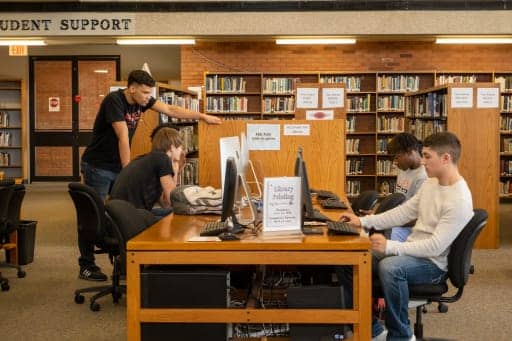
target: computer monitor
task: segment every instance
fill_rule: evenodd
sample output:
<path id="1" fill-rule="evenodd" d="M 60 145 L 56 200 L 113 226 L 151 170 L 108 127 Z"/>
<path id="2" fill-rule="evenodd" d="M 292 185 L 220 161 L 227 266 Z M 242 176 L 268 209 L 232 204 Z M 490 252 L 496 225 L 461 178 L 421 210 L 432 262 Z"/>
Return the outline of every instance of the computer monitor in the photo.
<path id="1" fill-rule="evenodd" d="M 228 157 L 226 161 L 224 176 L 224 184 L 222 198 L 222 210 L 221 221 L 225 221 L 229 218 L 235 218 L 234 209 L 235 199 L 237 191 L 237 183 L 238 175 L 237 170 L 236 161 L 234 157 Z"/>

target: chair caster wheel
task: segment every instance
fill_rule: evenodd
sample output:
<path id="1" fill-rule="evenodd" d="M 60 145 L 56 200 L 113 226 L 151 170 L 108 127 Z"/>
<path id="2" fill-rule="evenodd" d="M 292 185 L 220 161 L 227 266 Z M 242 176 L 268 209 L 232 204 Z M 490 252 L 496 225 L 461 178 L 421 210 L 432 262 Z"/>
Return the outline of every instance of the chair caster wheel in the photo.
<path id="1" fill-rule="evenodd" d="M 440 303 L 438 305 L 438 310 L 440 313 L 444 313 L 448 312 L 448 306 L 446 304 Z"/>
<path id="2" fill-rule="evenodd" d="M 76 294 L 74 299 L 76 304 L 83 304 L 85 300 L 84 296 L 80 294 Z"/>
<path id="3" fill-rule="evenodd" d="M 17 273 L 17 277 L 20 278 L 22 278 L 26 277 L 26 272 L 22 270 L 19 270 Z"/>
<path id="4" fill-rule="evenodd" d="M 92 311 L 96 312 L 100 310 L 100 306 L 99 304 L 95 302 L 91 302 L 90 307 L 91 311 Z"/>
<path id="5" fill-rule="evenodd" d="M 1 286 L 1 290 L 3 291 L 7 291 L 11 288 L 10 287 L 8 283 L 2 283 Z"/>

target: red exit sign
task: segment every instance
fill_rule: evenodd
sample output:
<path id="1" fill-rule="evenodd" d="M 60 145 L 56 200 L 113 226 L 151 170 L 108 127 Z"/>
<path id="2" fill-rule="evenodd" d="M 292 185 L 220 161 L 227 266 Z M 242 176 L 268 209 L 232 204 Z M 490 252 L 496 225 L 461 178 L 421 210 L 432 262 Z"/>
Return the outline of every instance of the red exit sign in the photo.
<path id="1" fill-rule="evenodd" d="M 27 56 L 28 54 L 28 47 L 25 45 L 10 45 L 9 48 L 9 56 Z"/>

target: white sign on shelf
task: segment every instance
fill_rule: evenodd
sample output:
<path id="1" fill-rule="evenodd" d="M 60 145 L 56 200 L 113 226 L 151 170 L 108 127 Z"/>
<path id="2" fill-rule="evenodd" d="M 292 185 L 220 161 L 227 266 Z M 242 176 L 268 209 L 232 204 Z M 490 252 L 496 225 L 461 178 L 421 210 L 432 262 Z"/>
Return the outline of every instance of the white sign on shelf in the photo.
<path id="1" fill-rule="evenodd" d="M 451 97 L 451 108 L 472 108 L 473 106 L 473 88 L 452 88 Z"/>
<path id="2" fill-rule="evenodd" d="M 319 89 L 317 88 L 297 88 L 296 101 L 296 108 L 317 108 L 318 106 L 318 93 Z"/>
<path id="3" fill-rule="evenodd" d="M 334 110 L 324 110 L 318 109 L 320 110 L 307 110 L 306 113 L 306 120 L 333 120 L 334 118 Z"/>
<path id="4" fill-rule="evenodd" d="M 280 124 L 247 124 L 247 138 L 248 142 L 249 150 L 280 150 Z"/>
<path id="5" fill-rule="evenodd" d="M 322 91 L 322 108 L 343 108 L 344 106 L 344 88 L 323 88 Z"/>
<path id="6" fill-rule="evenodd" d="M 478 88 L 477 91 L 477 108 L 498 108 L 499 106 L 499 88 Z"/>
<path id="7" fill-rule="evenodd" d="M 301 177 L 275 177 L 273 178 L 264 178 L 264 184 L 263 233 L 292 233 L 301 233 L 301 216 L 302 212 L 301 207 Z"/>
<path id="8" fill-rule="evenodd" d="M 283 135 L 290 136 L 288 135 L 305 136 L 310 136 L 310 125 L 308 124 L 285 124 L 284 126 L 284 130 Z"/>

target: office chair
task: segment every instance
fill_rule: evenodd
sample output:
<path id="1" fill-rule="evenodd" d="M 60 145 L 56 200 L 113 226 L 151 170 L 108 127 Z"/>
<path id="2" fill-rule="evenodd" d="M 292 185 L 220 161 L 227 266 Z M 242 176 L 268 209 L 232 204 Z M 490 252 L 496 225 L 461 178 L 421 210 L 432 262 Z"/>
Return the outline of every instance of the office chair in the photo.
<path id="1" fill-rule="evenodd" d="M 388 195 L 377 204 L 377 208 L 376 208 L 374 213 L 377 214 L 385 212 L 396 207 L 400 205 L 406 201 L 406 198 L 404 194 L 400 193 L 393 193 Z M 391 235 L 391 229 L 387 229 L 387 230 L 382 231 L 384 235 L 387 239 L 390 239 Z"/>
<path id="2" fill-rule="evenodd" d="M 10 181 L 2 180 L 0 183 L 0 249 L 4 249 L 6 253 L 7 258 L 7 253 L 12 250 L 16 250 L 16 244 L 10 242 L 9 238 L 11 233 L 16 230 L 16 226 L 9 220 L 8 215 L 9 204 L 14 190 L 13 186 L 15 181 Z M 0 272 L 0 286 L 2 291 L 8 291 L 10 288 L 8 279 L 2 276 Z M 7 261 L 4 263 L 7 264 Z"/>
<path id="3" fill-rule="evenodd" d="M 119 260 L 119 246 L 117 238 L 113 236 L 110 219 L 106 216 L 105 207 L 102 200 L 96 191 L 92 188 L 86 185 L 79 183 L 69 183 L 68 190 L 75 206 L 77 217 L 78 233 L 82 235 L 85 239 L 94 243 L 98 250 L 95 250 L 95 254 L 107 253 L 113 266 L 112 279 L 111 283 L 107 285 L 83 288 L 75 290 L 74 297 L 75 303 L 80 304 L 84 303 L 85 299 L 83 293 L 97 292 L 90 299 L 90 309 L 93 311 L 100 311 L 100 306 L 96 300 L 111 293 L 114 303 L 118 303 L 119 300 L 126 291 L 124 286 L 120 285 Z"/>
<path id="4" fill-rule="evenodd" d="M 443 283 L 434 284 L 409 285 L 409 294 L 410 300 L 409 307 L 416 307 L 416 321 L 414 327 L 414 333 L 417 339 L 423 339 L 423 333 L 422 314 L 426 312 L 425 307 L 432 302 L 443 303 L 452 303 L 457 301 L 461 298 L 464 288 L 467 283 L 469 274 L 474 272 L 474 268 L 471 264 L 472 249 L 475 241 L 487 222 L 488 215 L 486 211 L 482 209 L 474 209 L 474 216 L 466 225 L 451 245 L 448 257 L 448 277 Z M 457 291 L 453 296 L 442 296 L 448 292 L 448 278 Z M 374 283 L 374 296 L 383 297 L 378 283 Z M 447 312 L 447 307 L 443 308 L 437 308 L 442 312 Z"/>
<path id="5" fill-rule="evenodd" d="M 377 202 L 378 195 L 376 191 L 372 190 L 368 190 L 360 193 L 357 197 L 352 200 L 351 206 L 354 213 L 359 216 L 365 215 L 365 211 L 369 211 L 374 207 Z"/>
<path id="6" fill-rule="evenodd" d="M 7 214 L 8 220 L 13 226 L 13 229 L 18 229 L 20 221 L 20 215 L 22 203 L 25 195 L 25 186 L 22 184 L 13 184 L 13 191 L 9 202 Z M 19 265 L 19 254 L 18 250 L 19 240 L 18 238 L 16 249 L 11 250 L 9 256 L 8 254 L 7 263 L 0 263 L 0 267 L 6 267 L 18 269 L 17 274 L 18 278 L 24 278 L 26 275 L 25 271 L 23 271 L 21 265 Z M 16 257 L 11 258 L 13 251 L 17 253 Z M 11 264 L 10 260 L 15 260 L 17 264 Z"/>

